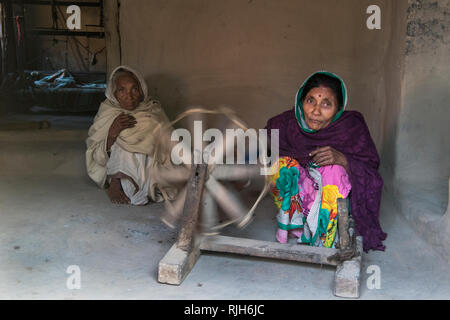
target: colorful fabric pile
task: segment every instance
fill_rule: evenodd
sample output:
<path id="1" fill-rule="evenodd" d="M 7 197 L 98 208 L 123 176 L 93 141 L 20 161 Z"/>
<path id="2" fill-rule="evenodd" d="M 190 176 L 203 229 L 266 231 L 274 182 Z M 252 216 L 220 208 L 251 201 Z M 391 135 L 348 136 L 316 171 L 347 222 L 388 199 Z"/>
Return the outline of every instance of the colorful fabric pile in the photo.
<path id="1" fill-rule="evenodd" d="M 278 227 L 277 240 L 282 243 L 286 243 L 290 234 L 298 238 L 298 242 L 316 246 L 321 246 L 333 248 L 338 239 L 337 232 L 337 198 L 347 198 L 351 190 L 351 185 L 347 174 L 344 168 L 336 165 L 319 168 L 309 164 L 305 169 L 292 157 L 282 157 L 273 165 L 279 168 L 271 178 L 272 185 L 271 190 L 276 205 L 279 211 L 277 217 Z"/>

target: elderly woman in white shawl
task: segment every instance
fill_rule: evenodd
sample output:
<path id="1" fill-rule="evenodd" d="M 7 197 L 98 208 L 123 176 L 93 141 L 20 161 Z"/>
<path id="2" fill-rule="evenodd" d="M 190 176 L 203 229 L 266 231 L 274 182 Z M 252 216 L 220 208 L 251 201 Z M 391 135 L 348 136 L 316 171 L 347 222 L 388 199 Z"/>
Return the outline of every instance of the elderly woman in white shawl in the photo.
<path id="1" fill-rule="evenodd" d="M 111 74 L 106 91 L 107 99 L 102 103 L 92 125 L 89 130 L 87 141 L 86 162 L 88 174 L 101 188 L 107 188 L 107 194 L 113 203 L 123 204 L 144 205 L 151 199 L 155 201 L 163 200 L 162 194 L 167 195 L 168 198 L 173 199 L 176 193 L 175 189 L 157 182 L 152 172 L 155 172 L 155 147 L 156 143 L 155 128 L 169 122 L 159 102 L 151 99 L 148 95 L 147 86 L 141 75 L 131 68 L 124 66 L 119 66 Z M 169 164 L 165 163 L 166 170 Z M 157 164 L 164 167 L 163 163 Z"/>

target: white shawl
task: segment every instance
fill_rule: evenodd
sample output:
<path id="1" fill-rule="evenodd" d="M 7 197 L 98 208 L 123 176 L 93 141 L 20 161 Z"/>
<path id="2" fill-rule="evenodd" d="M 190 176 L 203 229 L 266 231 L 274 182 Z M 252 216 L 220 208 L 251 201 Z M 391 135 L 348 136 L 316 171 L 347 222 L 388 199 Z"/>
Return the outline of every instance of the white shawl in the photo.
<path id="1" fill-rule="evenodd" d="M 158 139 L 155 135 L 156 129 L 160 126 L 168 123 L 169 121 L 159 102 L 151 99 L 148 95 L 147 86 L 141 75 L 131 68 L 124 66 L 120 66 L 113 71 L 110 76 L 105 94 L 107 98 L 101 105 L 92 125 L 89 130 L 86 142 L 87 146 L 86 159 L 87 172 L 91 179 L 97 183 L 101 188 L 105 188 L 106 176 L 106 164 L 109 158 L 106 148 L 109 129 L 115 118 L 122 113 L 129 114 L 136 118 L 137 122 L 135 126 L 121 131 L 115 142 L 122 148 L 127 151 L 150 155 L 155 163 L 153 167 L 158 166 L 162 166 L 166 169 L 172 165 L 165 156 L 157 155 L 154 153 L 160 151 L 155 148 Z M 132 72 L 140 84 L 144 99 L 135 110 L 130 111 L 122 108 L 121 107 L 114 95 L 114 74 L 120 70 L 126 70 Z M 156 196 L 155 188 L 159 181 L 154 181 L 149 192 L 154 199 Z M 173 191 L 167 193 L 174 196 Z"/>

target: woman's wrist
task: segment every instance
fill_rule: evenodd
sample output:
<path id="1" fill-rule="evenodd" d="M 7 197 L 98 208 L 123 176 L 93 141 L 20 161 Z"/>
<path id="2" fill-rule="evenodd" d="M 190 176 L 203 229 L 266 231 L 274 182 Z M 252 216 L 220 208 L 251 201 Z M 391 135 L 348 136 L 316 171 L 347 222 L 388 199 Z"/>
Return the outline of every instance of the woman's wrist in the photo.
<path id="1" fill-rule="evenodd" d="M 110 152 L 111 147 L 114 143 L 117 138 L 117 136 L 109 135 L 107 139 L 107 143 L 106 150 L 108 152 Z"/>

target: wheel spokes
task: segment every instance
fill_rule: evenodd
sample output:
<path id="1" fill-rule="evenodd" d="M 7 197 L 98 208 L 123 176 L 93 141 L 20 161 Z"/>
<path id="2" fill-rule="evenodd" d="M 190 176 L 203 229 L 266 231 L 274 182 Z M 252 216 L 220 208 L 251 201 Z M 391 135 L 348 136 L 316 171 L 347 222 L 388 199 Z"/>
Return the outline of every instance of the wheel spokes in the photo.
<path id="1" fill-rule="evenodd" d="M 217 165 L 211 173 L 217 180 L 245 180 L 256 177 L 260 176 L 260 166 L 256 165 Z"/>
<path id="2" fill-rule="evenodd" d="M 177 167 L 173 167 L 169 170 L 170 169 L 159 168 L 159 170 L 154 170 L 153 173 L 157 178 L 158 181 L 164 181 L 171 184 L 179 184 L 187 182 L 189 178 L 189 168 L 185 166 L 175 166 Z"/>
<path id="3" fill-rule="evenodd" d="M 267 184 L 250 210 L 242 203 L 238 191 L 234 190 L 234 181 L 246 181 L 261 176 L 262 172 L 261 165 L 257 165 L 252 160 L 258 158 L 259 140 L 257 149 L 254 148 L 254 141 L 249 150 L 250 154 L 245 155 L 247 147 L 234 142 L 242 142 L 242 132 L 236 133 L 229 139 L 226 133 L 226 129 L 239 129 L 245 131 L 245 137 L 255 136 L 255 130 L 249 131 L 247 125 L 243 122 L 230 110 L 226 108 L 220 108 L 216 110 L 209 110 L 201 108 L 194 108 L 183 113 L 170 123 L 171 127 L 180 120 L 185 128 L 178 136 L 178 141 L 163 142 L 168 138 L 159 140 L 165 150 L 169 149 L 172 162 L 181 166 L 166 172 L 160 170 L 157 175 L 170 184 L 185 184 L 175 201 L 170 202 L 166 199 L 166 213 L 161 220 L 173 228 L 178 224 L 184 209 L 184 204 L 189 193 L 187 183 L 191 166 L 204 162 L 208 162 L 208 173 L 205 180 L 202 203 L 200 214 L 200 229 L 204 235 L 217 234 L 220 229 L 237 222 L 238 227 L 244 227 L 252 220 L 256 208 L 269 189 Z M 205 133 L 209 128 L 204 117 L 209 114 L 213 114 L 227 117 L 229 122 L 221 120 L 213 123 L 215 128 Z M 219 215 L 222 210 L 226 217 L 226 222 L 219 224 Z M 222 163 L 220 156 L 219 148 L 224 158 Z M 184 120 L 189 115 L 190 121 Z M 229 160 L 230 164 L 223 164 Z M 223 179 L 223 183 L 218 181 Z"/>
<path id="4" fill-rule="evenodd" d="M 210 193 L 219 206 L 231 220 L 228 224 L 236 222 L 240 220 L 245 216 L 248 211 L 245 207 L 241 202 L 236 194 L 230 189 L 225 188 L 225 186 L 218 181 L 212 176 L 209 176 L 209 178 L 205 185 L 207 189 Z"/>
<path id="5" fill-rule="evenodd" d="M 201 214 L 201 224 L 202 234 L 210 236 L 210 235 L 214 235 L 218 234 L 217 230 L 214 230 L 214 228 L 217 224 L 218 213 L 218 209 L 217 204 L 212 196 L 208 190 L 204 190 L 202 203 L 203 203 Z"/>
<path id="6" fill-rule="evenodd" d="M 180 218 L 184 208 L 184 204 L 186 199 L 187 193 L 187 187 L 185 186 L 180 192 L 177 198 L 172 203 L 168 200 L 164 201 L 166 210 L 162 218 L 161 219 L 165 224 L 172 228 L 175 228 L 177 222 Z"/>

